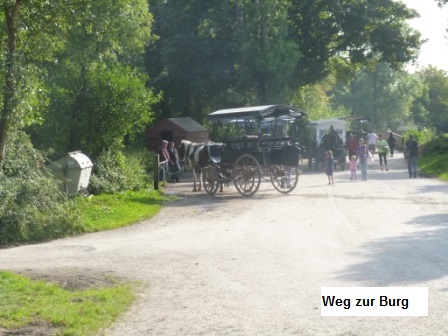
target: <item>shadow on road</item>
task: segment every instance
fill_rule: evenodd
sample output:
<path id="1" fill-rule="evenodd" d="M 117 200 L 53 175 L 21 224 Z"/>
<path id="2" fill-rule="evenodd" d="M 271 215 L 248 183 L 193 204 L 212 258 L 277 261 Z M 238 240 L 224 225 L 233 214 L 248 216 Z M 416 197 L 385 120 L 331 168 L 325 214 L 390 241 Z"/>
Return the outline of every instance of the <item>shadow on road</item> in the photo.
<path id="1" fill-rule="evenodd" d="M 341 279 L 352 281 L 368 282 L 370 286 L 406 286 L 444 277 L 448 275 L 448 243 L 448 212 L 416 217 L 407 223 L 426 229 L 415 233 L 373 241 L 361 247 L 359 253 L 367 260 L 351 266 L 340 274 Z"/>

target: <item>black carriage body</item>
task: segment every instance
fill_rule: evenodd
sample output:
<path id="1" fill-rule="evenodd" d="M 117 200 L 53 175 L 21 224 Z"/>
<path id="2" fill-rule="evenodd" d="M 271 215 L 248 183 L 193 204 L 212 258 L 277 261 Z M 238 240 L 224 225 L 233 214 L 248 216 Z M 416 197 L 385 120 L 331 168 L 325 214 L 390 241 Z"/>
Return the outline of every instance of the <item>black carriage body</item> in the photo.
<path id="1" fill-rule="evenodd" d="M 210 145 L 210 155 L 213 159 L 214 162 L 218 162 L 227 167 L 231 167 L 238 157 L 244 154 L 249 154 L 255 157 L 261 166 L 265 166 L 273 164 L 297 167 L 300 156 L 300 148 L 296 146 L 288 144 L 291 140 L 290 138 L 274 138 L 269 141 L 252 138 L 250 139 L 225 139 L 222 144 L 214 145 Z"/>
<path id="2" fill-rule="evenodd" d="M 229 123 L 245 125 L 251 125 L 256 124 L 258 128 L 258 134 L 246 134 L 242 136 L 222 139 L 221 143 L 208 145 L 213 168 L 216 172 L 207 172 L 207 186 L 212 192 L 216 192 L 216 184 L 214 178 L 218 177 L 221 182 L 229 182 L 232 175 L 237 190 L 244 196 L 252 196 L 259 187 L 259 180 L 256 187 L 252 187 L 253 182 L 249 183 L 241 183 L 241 179 L 253 179 L 253 176 L 267 170 L 274 175 L 272 183 L 277 190 L 284 193 L 288 193 L 294 189 L 297 183 L 300 148 L 294 145 L 294 137 L 287 137 L 263 136 L 260 127 L 263 122 L 270 121 L 276 126 L 279 121 L 284 123 L 300 119 L 307 113 L 287 105 L 270 105 L 266 106 L 249 107 L 216 111 L 207 116 L 212 122 Z M 249 185 L 247 192 L 243 189 Z"/>

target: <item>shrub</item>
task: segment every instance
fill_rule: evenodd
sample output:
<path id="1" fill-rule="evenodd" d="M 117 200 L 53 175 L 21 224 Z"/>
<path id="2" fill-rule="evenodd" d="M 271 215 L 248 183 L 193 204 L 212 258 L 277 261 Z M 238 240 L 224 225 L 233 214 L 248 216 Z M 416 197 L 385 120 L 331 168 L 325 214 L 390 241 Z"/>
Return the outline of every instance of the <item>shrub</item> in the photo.
<path id="1" fill-rule="evenodd" d="M 16 132 L 11 135 L 4 160 L 0 172 L 0 230 L 0 245 L 18 242 L 26 242 L 43 240 L 65 236 L 69 234 L 82 231 L 79 221 L 79 217 L 73 203 L 67 200 L 64 194 L 60 192 L 56 182 L 44 167 L 44 158 L 32 146 L 28 136 L 20 132 Z"/>
<path id="2" fill-rule="evenodd" d="M 421 154 L 427 156 L 438 155 L 443 154 L 448 152 L 448 134 L 444 134 L 436 138 L 426 142 L 421 145 Z"/>
<path id="3" fill-rule="evenodd" d="M 152 163 L 151 156 L 144 150 L 132 150 L 125 153 L 119 152 L 105 151 L 99 156 L 94 165 L 94 170 L 88 188 L 92 194 L 110 194 L 123 191 L 132 190 L 138 190 L 149 186 L 151 181 L 150 174 Z"/>

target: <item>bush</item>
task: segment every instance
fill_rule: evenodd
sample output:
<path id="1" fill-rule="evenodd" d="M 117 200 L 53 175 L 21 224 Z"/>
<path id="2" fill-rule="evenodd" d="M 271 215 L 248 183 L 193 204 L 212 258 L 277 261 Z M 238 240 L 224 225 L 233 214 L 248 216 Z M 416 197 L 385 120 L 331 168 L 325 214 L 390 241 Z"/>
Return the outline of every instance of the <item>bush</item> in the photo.
<path id="1" fill-rule="evenodd" d="M 138 190 L 149 186 L 150 182 L 152 181 L 151 176 L 152 159 L 146 150 L 133 150 L 125 153 L 108 151 L 104 152 L 99 156 L 94 165 L 94 170 L 90 180 L 88 190 L 93 194 L 110 194 L 123 191 L 132 190 Z"/>
<path id="2" fill-rule="evenodd" d="M 73 203 L 67 200 L 64 194 L 60 192 L 56 182 L 45 168 L 43 156 L 33 148 L 27 135 L 17 131 L 9 139 L 7 150 L 0 172 L 0 245 L 9 244 L 16 242 L 26 242 L 43 240 L 55 238 L 82 231 L 79 221 L 79 217 Z"/>
<path id="3" fill-rule="evenodd" d="M 428 141 L 421 146 L 421 154 L 427 156 L 438 155 L 443 154 L 448 152 L 448 134 L 444 134 L 430 141 Z"/>

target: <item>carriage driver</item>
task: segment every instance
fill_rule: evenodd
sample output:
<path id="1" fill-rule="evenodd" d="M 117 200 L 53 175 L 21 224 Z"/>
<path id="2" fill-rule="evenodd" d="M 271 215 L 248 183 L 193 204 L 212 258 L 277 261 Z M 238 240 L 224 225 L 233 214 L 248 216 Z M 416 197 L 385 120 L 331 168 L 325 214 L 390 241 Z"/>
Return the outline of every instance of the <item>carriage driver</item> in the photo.
<path id="1" fill-rule="evenodd" d="M 338 148 L 342 148 L 343 142 L 341 138 L 335 130 L 333 126 L 330 126 L 330 127 L 326 134 L 322 137 L 320 145 L 321 148 L 327 150 L 331 150 L 333 151 Z"/>

